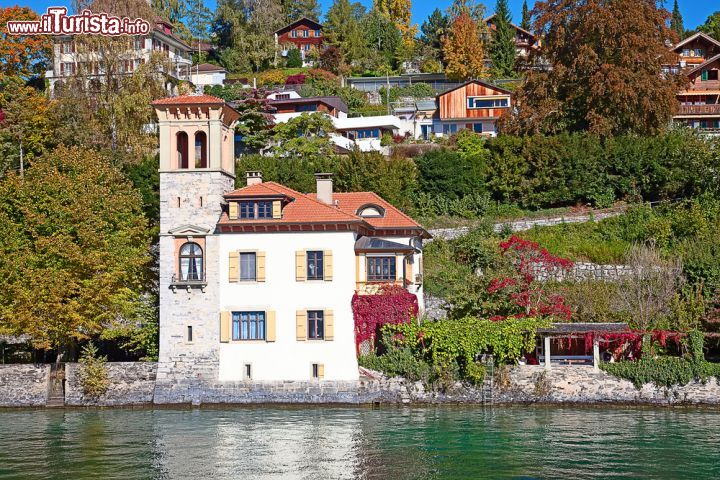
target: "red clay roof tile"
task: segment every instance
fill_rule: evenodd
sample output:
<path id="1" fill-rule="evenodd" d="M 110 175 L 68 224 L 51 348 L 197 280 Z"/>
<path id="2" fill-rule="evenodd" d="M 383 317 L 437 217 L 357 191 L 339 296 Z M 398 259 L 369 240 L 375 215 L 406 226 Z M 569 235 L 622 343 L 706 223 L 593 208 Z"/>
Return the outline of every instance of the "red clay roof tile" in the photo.
<path id="1" fill-rule="evenodd" d="M 175 105 L 198 104 L 224 104 L 225 102 L 220 98 L 210 95 L 185 95 L 172 97 L 168 97 L 156 100 L 152 102 L 152 105 Z"/>

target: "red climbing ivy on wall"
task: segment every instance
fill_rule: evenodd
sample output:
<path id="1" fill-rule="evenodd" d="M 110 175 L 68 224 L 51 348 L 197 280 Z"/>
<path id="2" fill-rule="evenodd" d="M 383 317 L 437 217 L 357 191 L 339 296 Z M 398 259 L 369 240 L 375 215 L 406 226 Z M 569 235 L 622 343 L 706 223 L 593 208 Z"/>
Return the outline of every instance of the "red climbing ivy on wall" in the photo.
<path id="1" fill-rule="evenodd" d="M 544 282 L 539 281 L 536 277 L 539 272 L 544 272 L 551 276 L 564 274 L 573 268 L 573 262 L 567 259 L 555 256 L 534 242 L 522 239 L 513 235 L 506 241 L 499 243 L 503 256 L 509 257 L 516 271 L 515 276 L 499 277 L 491 280 L 487 290 L 491 294 L 505 296 L 506 300 L 501 310 L 504 315 L 497 315 L 491 319 L 500 320 L 510 317 L 553 317 L 569 320 L 572 314 L 570 307 L 566 305 L 564 297 L 556 294 L 550 294 L 545 291 Z"/>
<path id="2" fill-rule="evenodd" d="M 377 295 L 360 295 L 356 292 L 352 299 L 352 308 L 355 322 L 356 344 L 359 352 L 360 344 L 368 340 L 373 341 L 378 337 L 380 328 L 386 324 L 395 324 L 408 323 L 418 315 L 418 304 L 417 297 L 400 286 L 388 285 L 382 287 Z"/>

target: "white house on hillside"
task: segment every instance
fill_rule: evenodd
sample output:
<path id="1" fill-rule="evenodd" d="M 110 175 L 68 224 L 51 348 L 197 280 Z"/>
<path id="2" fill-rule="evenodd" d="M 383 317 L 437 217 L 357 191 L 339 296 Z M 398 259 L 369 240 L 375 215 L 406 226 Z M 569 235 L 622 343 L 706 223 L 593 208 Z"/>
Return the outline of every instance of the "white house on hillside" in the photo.
<path id="1" fill-rule="evenodd" d="M 153 29 L 145 36 L 140 35 L 128 37 L 128 49 L 115 60 L 119 62 L 120 73 L 130 75 L 142 65 L 149 61 L 151 56 L 155 53 L 164 56 L 168 61 L 169 66 L 163 73 L 171 80 L 191 81 L 190 77 L 192 61 L 191 47 L 173 33 L 173 27 L 166 21 L 159 19 L 155 21 Z M 46 72 L 45 76 L 49 84 L 49 90 L 52 95 L 57 85 L 63 82 L 69 77 L 80 75 L 88 81 L 102 81 L 104 77 L 105 66 L 94 52 L 81 52 L 73 36 L 65 36 L 56 36 L 53 43 L 52 68 Z M 171 95 L 175 88 L 173 81 L 168 81 L 166 87 Z"/>
<path id="2" fill-rule="evenodd" d="M 372 192 L 335 193 L 330 174 L 317 174 L 317 192 L 301 193 L 274 182 L 263 182 L 261 172 L 247 172 L 245 186 L 236 190 L 233 153 L 233 128 L 240 115 L 218 98 L 204 95 L 167 98 L 152 103 L 159 119 L 160 150 L 160 329 L 159 380 L 264 381 L 358 380 L 354 322 L 351 304 L 352 295 L 375 293 L 381 284 L 401 285 L 417 296 L 422 310 L 422 245 L 428 234 L 419 224 Z"/>
<path id="3" fill-rule="evenodd" d="M 305 113 L 311 113 L 320 112 L 330 117 L 336 132 L 330 135 L 330 139 L 341 153 L 357 149 L 364 152 L 377 151 L 386 152 L 380 142 L 384 134 L 404 134 L 403 123 L 395 115 L 348 117 L 348 107 L 340 97 L 334 96 L 302 97 L 294 91 L 273 92 L 268 97 L 274 123 L 284 123 Z"/>

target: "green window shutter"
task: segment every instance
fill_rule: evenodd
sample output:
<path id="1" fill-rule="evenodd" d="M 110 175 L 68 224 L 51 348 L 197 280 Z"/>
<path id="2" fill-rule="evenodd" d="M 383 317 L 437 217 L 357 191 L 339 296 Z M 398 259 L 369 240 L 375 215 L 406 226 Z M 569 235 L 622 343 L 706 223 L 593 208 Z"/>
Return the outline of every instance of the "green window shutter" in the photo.
<path id="1" fill-rule="evenodd" d="M 703 70 L 702 72 L 701 79 L 703 81 L 707 81 L 708 79 L 708 72 L 707 70 Z"/>

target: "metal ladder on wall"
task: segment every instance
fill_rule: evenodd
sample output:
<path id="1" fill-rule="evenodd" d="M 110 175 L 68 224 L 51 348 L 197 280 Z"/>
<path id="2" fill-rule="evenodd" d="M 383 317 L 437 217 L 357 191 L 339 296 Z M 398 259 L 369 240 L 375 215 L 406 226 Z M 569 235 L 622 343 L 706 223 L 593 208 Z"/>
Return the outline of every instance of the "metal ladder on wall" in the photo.
<path id="1" fill-rule="evenodd" d="M 482 388 L 482 401 L 483 405 L 493 405 L 494 379 L 494 360 L 492 355 L 482 355 L 481 360 L 486 370 L 485 377 Z"/>
<path id="2" fill-rule="evenodd" d="M 48 388 L 48 393 L 46 407 L 51 408 L 61 408 L 65 406 L 65 363 L 52 363 L 51 367 Z"/>

